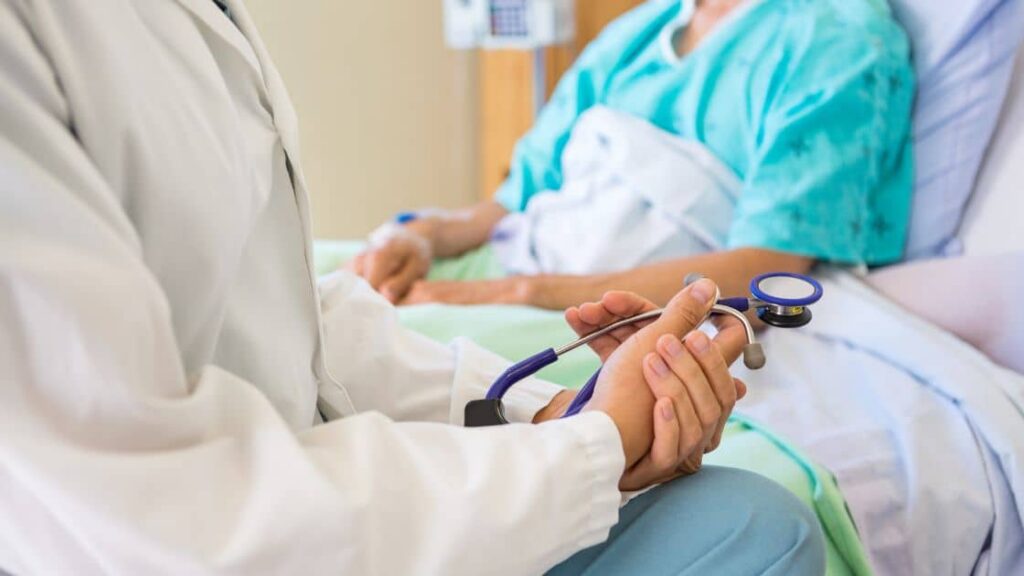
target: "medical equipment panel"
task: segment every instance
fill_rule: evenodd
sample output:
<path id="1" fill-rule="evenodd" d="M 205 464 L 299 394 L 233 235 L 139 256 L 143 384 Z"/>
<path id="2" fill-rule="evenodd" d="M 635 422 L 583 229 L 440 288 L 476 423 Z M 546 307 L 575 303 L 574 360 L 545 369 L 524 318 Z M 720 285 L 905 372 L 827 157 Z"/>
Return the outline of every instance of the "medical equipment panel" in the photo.
<path id="1" fill-rule="evenodd" d="M 575 34 L 574 0 L 445 0 L 445 33 L 447 45 L 456 49 L 468 49 L 480 47 L 487 49 L 523 49 L 528 50 L 555 44 L 564 44 L 572 40 Z"/>

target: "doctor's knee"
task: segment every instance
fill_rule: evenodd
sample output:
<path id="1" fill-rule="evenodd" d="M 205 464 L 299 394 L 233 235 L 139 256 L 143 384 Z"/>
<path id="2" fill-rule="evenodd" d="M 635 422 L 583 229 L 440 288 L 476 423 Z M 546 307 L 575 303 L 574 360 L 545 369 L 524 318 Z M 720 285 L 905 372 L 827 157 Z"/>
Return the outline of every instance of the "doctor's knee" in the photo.
<path id="1" fill-rule="evenodd" d="M 826 573 L 826 547 L 825 538 L 818 518 L 811 508 L 782 486 L 758 474 L 738 469 L 710 467 L 704 471 L 709 473 L 708 480 L 724 483 L 736 500 L 743 503 L 733 514 L 734 536 L 749 543 L 754 553 L 751 557 L 751 568 L 758 568 L 758 573 L 770 575 L 817 575 Z"/>
<path id="2" fill-rule="evenodd" d="M 709 466 L 697 474 L 661 487 L 651 494 L 660 510 L 687 510 L 686 514 L 699 519 L 700 531 L 706 540 L 697 547 L 705 547 L 697 562 L 712 573 L 787 575 L 817 575 L 825 573 L 826 543 L 820 524 L 814 512 L 790 492 L 778 484 L 757 474 L 740 469 Z"/>

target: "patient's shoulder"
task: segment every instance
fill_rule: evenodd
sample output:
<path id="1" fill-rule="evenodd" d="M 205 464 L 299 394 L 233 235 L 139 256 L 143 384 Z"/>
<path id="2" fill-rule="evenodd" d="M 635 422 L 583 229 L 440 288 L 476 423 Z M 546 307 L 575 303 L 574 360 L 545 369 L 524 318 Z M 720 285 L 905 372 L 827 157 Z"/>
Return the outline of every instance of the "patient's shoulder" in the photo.
<path id="1" fill-rule="evenodd" d="M 874 54 L 880 57 L 892 57 L 909 59 L 909 39 L 886 3 L 880 0 L 782 0 L 776 6 L 784 23 L 782 37 L 794 48 L 815 49 L 827 53 L 853 49 Z"/>
<path id="2" fill-rule="evenodd" d="M 774 65 L 784 67 L 784 71 L 775 70 L 776 77 L 787 78 L 789 88 L 819 90 L 822 83 L 834 86 L 844 78 L 855 78 L 867 73 L 880 77 L 898 76 L 905 86 L 912 82 L 913 72 L 910 60 L 910 45 L 908 37 L 895 20 L 886 3 L 876 0 L 781 0 L 772 8 L 778 24 L 772 40 L 785 56 Z"/>

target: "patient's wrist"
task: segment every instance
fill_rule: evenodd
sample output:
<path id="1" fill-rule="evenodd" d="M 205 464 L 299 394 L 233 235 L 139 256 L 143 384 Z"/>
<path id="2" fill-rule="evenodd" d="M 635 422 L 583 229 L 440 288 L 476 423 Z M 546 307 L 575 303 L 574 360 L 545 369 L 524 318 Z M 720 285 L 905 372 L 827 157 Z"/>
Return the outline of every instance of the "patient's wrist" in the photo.
<path id="1" fill-rule="evenodd" d="M 409 222 L 405 224 L 405 228 L 409 231 L 425 239 L 429 244 L 433 253 L 437 253 L 437 239 L 438 229 L 440 225 L 440 218 L 435 215 L 428 215 Z"/>

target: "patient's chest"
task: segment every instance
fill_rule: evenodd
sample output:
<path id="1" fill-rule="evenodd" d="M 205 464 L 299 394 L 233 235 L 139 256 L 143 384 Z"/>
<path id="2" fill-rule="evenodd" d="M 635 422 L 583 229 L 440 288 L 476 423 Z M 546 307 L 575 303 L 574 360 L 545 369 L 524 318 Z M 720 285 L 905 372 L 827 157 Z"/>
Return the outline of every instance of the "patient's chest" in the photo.
<path id="1" fill-rule="evenodd" d="M 665 46 L 653 39 L 633 58 L 612 74 L 606 86 L 602 103 L 610 107 L 648 120 L 661 129 L 702 143 L 742 178 L 753 161 L 753 155 L 770 91 L 771 76 L 781 56 L 773 51 L 767 38 L 761 38 L 756 35 L 728 40 L 729 30 L 712 30 L 703 41 L 678 62 L 670 62 L 665 56 Z"/>

